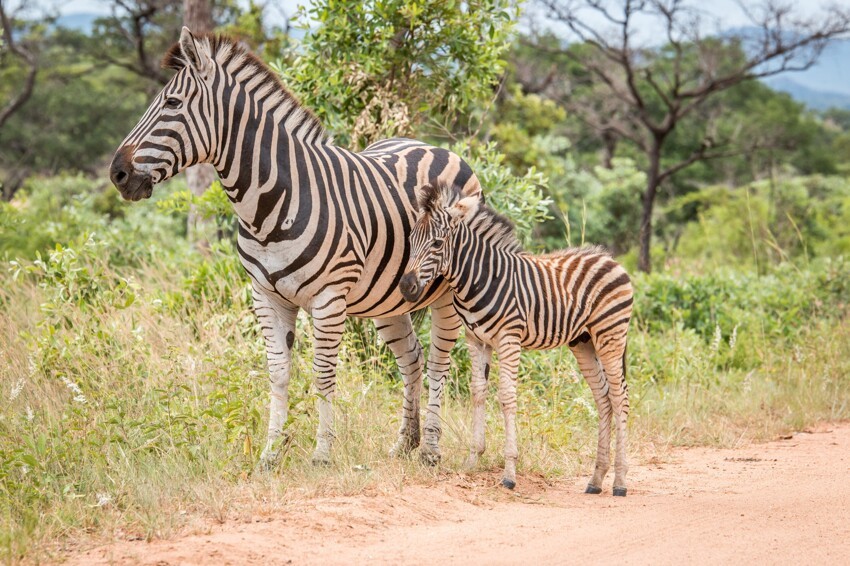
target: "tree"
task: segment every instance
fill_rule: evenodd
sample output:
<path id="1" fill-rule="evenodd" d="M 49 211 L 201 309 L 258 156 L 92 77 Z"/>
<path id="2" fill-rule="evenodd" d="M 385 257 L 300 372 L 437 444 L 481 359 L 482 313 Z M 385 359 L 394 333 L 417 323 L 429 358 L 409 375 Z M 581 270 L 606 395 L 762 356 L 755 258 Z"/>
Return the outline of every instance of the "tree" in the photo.
<path id="1" fill-rule="evenodd" d="M 504 64 L 502 58 L 512 36 L 514 9 L 511 0 L 474 0 L 467 2 L 435 2 L 427 0 L 323 0 L 312 2 L 306 13 L 310 20 L 321 23 L 308 33 L 298 56 L 279 65 L 288 86 L 298 91 L 304 103 L 313 109 L 340 141 L 361 148 L 380 138 L 434 133 L 446 136 L 457 130 L 457 120 L 473 109 L 487 106 L 494 96 Z"/>
<path id="2" fill-rule="evenodd" d="M 541 0 L 549 18 L 564 25 L 580 43 L 557 50 L 584 68 L 593 81 L 595 91 L 586 104 L 574 107 L 603 136 L 608 136 L 613 143 L 627 142 L 645 157 L 647 180 L 642 199 L 638 268 L 647 272 L 651 270 L 650 251 L 654 205 L 660 186 L 677 173 L 697 163 L 739 154 L 754 147 L 752 143 L 742 144 L 721 136 L 716 126 L 723 113 L 711 104 L 723 92 L 743 83 L 789 71 L 805 70 L 813 65 L 829 41 L 850 32 L 850 11 L 836 7 L 817 17 L 806 18 L 796 13 L 790 6 L 768 0 L 754 8 L 742 7 L 752 25 L 739 31 L 704 37 L 699 11 L 682 0 Z M 703 122 L 701 134 L 684 155 L 668 160 L 669 140 L 683 120 L 699 114 Z M 638 27 L 662 30 L 665 43 L 660 46 L 639 46 Z"/>
<path id="3" fill-rule="evenodd" d="M 211 33 L 214 28 L 211 6 L 209 0 L 183 0 L 183 24 L 195 34 Z M 189 168 L 185 171 L 188 190 L 196 197 L 200 197 L 210 187 L 217 177 L 214 167 L 209 164 L 201 164 Z M 193 205 L 190 209 L 187 221 L 189 238 L 202 248 L 208 247 L 208 232 L 213 223 L 197 214 Z"/>
<path id="4" fill-rule="evenodd" d="M 24 41 L 20 41 L 15 35 L 12 22 L 4 6 L 3 0 L 0 0 L 0 24 L 2 24 L 2 40 L 0 56 L 4 56 L 4 52 L 8 50 L 11 55 L 19 60 L 26 68 L 26 73 L 21 87 L 0 110 L 0 130 L 12 115 L 20 109 L 31 97 L 39 67 L 37 58 L 31 49 L 25 45 Z"/>

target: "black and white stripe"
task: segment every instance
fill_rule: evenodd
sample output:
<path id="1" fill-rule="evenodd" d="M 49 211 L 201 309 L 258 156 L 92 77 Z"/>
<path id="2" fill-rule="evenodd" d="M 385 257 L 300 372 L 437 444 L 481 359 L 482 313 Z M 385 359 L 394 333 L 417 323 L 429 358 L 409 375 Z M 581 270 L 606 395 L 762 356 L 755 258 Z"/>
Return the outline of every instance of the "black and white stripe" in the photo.
<path id="1" fill-rule="evenodd" d="M 316 388 L 320 395 L 315 461 L 328 461 L 334 424 L 330 401 L 334 398 L 337 357 L 346 316 L 374 318 L 379 334 L 397 357 L 405 385 L 402 426 L 395 449 L 404 453 L 420 445 L 419 406 L 423 362 L 422 353 L 408 313 L 430 304 L 432 311 L 432 346 L 428 362 L 430 390 L 422 457 L 432 461 L 438 457 L 439 411 L 444 381 L 449 368 L 449 353 L 461 327 L 445 282 L 436 280 L 414 305 L 404 300 L 397 288 L 409 255 L 408 236 L 414 220 L 417 188 L 434 176 L 462 187 L 465 195 L 478 197 L 481 186 L 468 165 L 453 153 L 412 140 L 395 139 L 379 142 L 357 154 L 334 145 L 311 112 L 302 107 L 260 60 L 226 37 L 195 37 L 185 27 L 179 42 L 166 57 L 164 64 L 177 71 L 118 150 L 110 171 L 113 181 L 125 197 L 135 200 L 149 196 L 153 185 L 196 163 L 213 163 L 238 217 L 238 254 L 252 280 L 255 306 L 265 337 L 271 381 L 269 434 L 262 462 L 270 465 L 276 457 L 275 444 L 286 424 L 291 358 L 297 309 L 304 309 L 313 317 Z"/>
<path id="2" fill-rule="evenodd" d="M 484 399 L 492 351 L 496 350 L 500 361 L 499 398 L 504 414 L 506 433 L 504 485 L 511 488 L 515 486 L 516 440 L 516 379 L 521 349 L 545 349 L 569 345 L 593 394 L 599 413 L 598 451 L 595 471 L 586 492 L 599 493 L 608 469 L 612 416 L 616 427 L 617 446 L 613 495 L 625 495 L 627 466 L 626 425 L 629 409 L 625 362 L 627 334 L 631 316 L 633 296 L 631 282 L 625 270 L 600 248 L 573 248 L 546 255 L 532 255 L 521 250 L 510 223 L 481 202 L 477 196 L 467 197 L 461 189 L 437 180 L 422 191 L 419 217 L 411 233 L 411 256 L 400 286 L 406 298 L 415 303 L 436 278 L 443 276 L 454 292 L 454 303 L 467 328 L 467 339 L 472 360 L 473 438 L 468 465 L 473 467 L 484 450 Z"/>

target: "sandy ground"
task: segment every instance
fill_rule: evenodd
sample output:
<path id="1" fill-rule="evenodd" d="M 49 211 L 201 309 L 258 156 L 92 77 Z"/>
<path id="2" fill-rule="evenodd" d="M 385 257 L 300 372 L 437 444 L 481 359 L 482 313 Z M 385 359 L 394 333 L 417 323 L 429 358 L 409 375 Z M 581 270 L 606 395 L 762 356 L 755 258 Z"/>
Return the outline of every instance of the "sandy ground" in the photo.
<path id="1" fill-rule="evenodd" d="M 611 497 L 610 474 L 603 495 L 583 495 L 586 477 L 551 485 L 537 478 L 520 476 L 515 493 L 497 487 L 498 471 L 466 475 L 449 475 L 433 486 L 408 486 L 394 495 L 322 498 L 300 503 L 282 516 L 210 526 L 208 533 L 149 543 L 121 541 L 67 558 L 70 564 L 366 564 L 550 564 L 591 563 L 660 564 L 707 563 L 850 564 L 850 423 L 824 426 L 769 443 L 732 450 L 700 449 L 675 450 L 664 462 L 633 463 L 628 498 Z"/>

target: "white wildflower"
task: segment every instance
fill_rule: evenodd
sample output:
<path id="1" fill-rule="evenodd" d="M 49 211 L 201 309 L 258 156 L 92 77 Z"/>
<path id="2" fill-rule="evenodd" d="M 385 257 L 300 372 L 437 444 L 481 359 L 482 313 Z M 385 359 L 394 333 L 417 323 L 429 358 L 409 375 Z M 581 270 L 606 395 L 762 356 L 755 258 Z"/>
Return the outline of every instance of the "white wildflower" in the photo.
<path id="1" fill-rule="evenodd" d="M 730 351 L 734 350 L 737 340 L 737 331 L 738 325 L 736 324 L 733 329 L 729 340 L 729 345 Z"/>
<path id="2" fill-rule="evenodd" d="M 714 337 L 711 346 L 711 352 L 717 352 L 719 348 L 722 337 L 722 333 L 718 323 L 715 329 Z"/>
<path id="3" fill-rule="evenodd" d="M 28 422 L 33 422 L 34 418 L 34 413 L 32 409 L 28 404 L 25 409 L 26 413 L 26 418 Z"/>
<path id="4" fill-rule="evenodd" d="M 752 388 L 752 377 L 754 372 L 750 370 L 745 377 L 742 383 L 742 388 L 743 392 L 748 393 Z"/>
<path id="5" fill-rule="evenodd" d="M 87 400 L 78 384 L 74 382 L 65 376 L 60 376 L 62 381 L 71 392 L 75 394 L 73 400 L 78 403 L 85 404 Z"/>
<path id="6" fill-rule="evenodd" d="M 25 383 L 25 379 L 21 376 L 12 388 L 10 394 L 10 401 L 14 401 L 21 393 L 24 387 Z"/>
<path id="7" fill-rule="evenodd" d="M 29 472 L 29 466 L 25 464 L 22 464 L 20 470 L 22 475 L 26 476 Z"/>
<path id="8" fill-rule="evenodd" d="M 99 493 L 96 495 L 97 499 L 97 507 L 104 507 L 108 505 L 112 502 L 112 498 L 109 494 L 105 493 Z"/>

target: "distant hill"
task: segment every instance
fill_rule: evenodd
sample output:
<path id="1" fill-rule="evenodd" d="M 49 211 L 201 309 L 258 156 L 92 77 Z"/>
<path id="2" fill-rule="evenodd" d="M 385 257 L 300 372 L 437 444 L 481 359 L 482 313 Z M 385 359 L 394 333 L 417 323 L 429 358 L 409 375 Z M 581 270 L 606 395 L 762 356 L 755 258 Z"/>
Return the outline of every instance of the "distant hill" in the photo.
<path id="1" fill-rule="evenodd" d="M 821 110 L 831 107 L 850 109 L 850 40 L 845 39 L 833 42 L 825 49 L 816 65 L 806 71 L 786 73 L 764 80 L 770 87 L 788 93 L 795 99 L 814 109 Z"/>
<path id="2" fill-rule="evenodd" d="M 772 89 L 787 93 L 796 100 L 815 110 L 824 110 L 834 107 L 850 110 L 850 94 L 813 89 L 801 83 L 796 80 L 798 75 L 794 74 L 787 74 L 771 78 L 764 81 Z"/>

